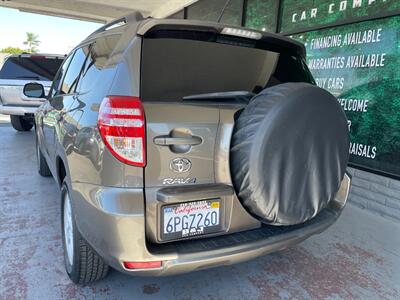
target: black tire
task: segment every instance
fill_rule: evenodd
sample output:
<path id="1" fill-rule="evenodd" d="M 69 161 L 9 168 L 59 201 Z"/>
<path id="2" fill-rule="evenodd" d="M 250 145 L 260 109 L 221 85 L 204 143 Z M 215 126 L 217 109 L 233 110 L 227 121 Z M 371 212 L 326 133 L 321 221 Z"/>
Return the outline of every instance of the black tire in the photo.
<path id="1" fill-rule="evenodd" d="M 37 137 L 36 139 L 36 151 L 37 163 L 38 173 L 42 176 L 44 177 L 48 177 L 52 175 L 46 160 L 42 153 Z"/>
<path id="2" fill-rule="evenodd" d="M 231 175 L 234 187 L 240 201 L 247 211 L 264 223 L 275 225 L 292 225 L 302 223 L 312 218 L 325 208 L 338 190 L 346 169 L 349 155 L 349 134 L 345 115 L 336 98 L 326 91 L 313 85 L 302 83 L 286 83 L 266 89 L 254 97 L 236 119 L 231 144 L 230 159 Z"/>
<path id="3" fill-rule="evenodd" d="M 10 116 L 11 122 L 11 124 L 14 129 L 18 131 L 30 131 L 33 127 L 34 123 L 33 118 L 29 117 L 12 115 Z"/>
<path id="4" fill-rule="evenodd" d="M 61 210 L 62 236 L 64 252 L 64 259 L 66 271 L 71 280 L 75 283 L 85 285 L 99 280 L 107 276 L 109 270 L 109 266 L 103 260 L 82 237 L 77 228 L 72 208 L 71 197 L 70 199 L 68 189 L 64 181 L 61 190 L 61 195 L 62 199 L 61 204 Z M 64 212 L 66 205 L 66 201 L 70 201 L 72 223 L 72 239 L 73 241 L 72 246 L 73 250 L 71 259 L 68 257 L 66 235 L 65 223 L 66 217 L 64 217 Z"/>

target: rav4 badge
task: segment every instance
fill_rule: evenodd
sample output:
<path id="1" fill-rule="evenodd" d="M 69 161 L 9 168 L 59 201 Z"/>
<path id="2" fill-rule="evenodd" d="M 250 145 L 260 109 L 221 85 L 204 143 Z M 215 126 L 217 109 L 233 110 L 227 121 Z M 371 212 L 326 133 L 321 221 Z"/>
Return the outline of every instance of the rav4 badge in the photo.
<path id="1" fill-rule="evenodd" d="M 191 177 L 185 178 L 181 178 L 177 177 L 179 178 L 167 178 L 163 179 L 163 185 L 167 185 L 182 184 L 194 184 L 196 182 L 196 178 L 189 178 Z"/>

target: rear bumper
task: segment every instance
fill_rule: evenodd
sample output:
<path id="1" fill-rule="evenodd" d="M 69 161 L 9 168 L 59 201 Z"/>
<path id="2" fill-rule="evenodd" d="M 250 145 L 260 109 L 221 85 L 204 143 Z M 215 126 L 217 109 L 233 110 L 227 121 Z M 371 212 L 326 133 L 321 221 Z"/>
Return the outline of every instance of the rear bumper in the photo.
<path id="1" fill-rule="evenodd" d="M 346 175 L 341 187 L 334 200 L 331 201 L 329 206 L 320 213 L 313 219 L 301 225 L 280 227 L 272 226 L 264 226 L 260 228 L 231 234 L 195 240 L 170 243 L 157 245 L 146 242 L 143 193 L 142 189 L 132 190 L 91 186 L 84 184 L 73 184 L 73 190 L 74 208 L 77 214 L 77 221 L 78 227 L 83 236 L 102 257 L 114 268 L 120 271 L 131 275 L 150 276 L 160 276 L 177 274 L 219 266 L 228 265 L 245 261 L 270 253 L 287 248 L 302 241 L 315 234 L 322 232 L 337 220 L 346 203 L 350 184 L 350 177 Z M 126 270 L 123 265 L 124 261 L 134 262 L 163 261 L 162 268 L 141 270 Z"/>
<path id="2" fill-rule="evenodd" d="M 156 252 L 160 253 L 174 251 L 178 254 L 177 258 L 164 262 L 163 266 L 160 270 L 148 271 L 131 271 L 125 270 L 125 273 L 130 273 L 134 275 L 155 275 L 157 276 L 177 274 L 205 269 L 214 267 L 234 264 L 246 261 L 271 253 L 282 250 L 299 243 L 304 240 L 313 235 L 322 232 L 336 221 L 339 215 L 338 211 L 324 210 L 316 220 L 307 225 L 300 226 L 296 229 L 280 228 L 270 228 L 273 226 L 264 226 L 258 229 L 246 231 L 229 235 L 194 241 L 177 243 L 169 245 Z"/>
<path id="3" fill-rule="evenodd" d="M 0 114 L 9 115 L 16 115 L 23 116 L 27 114 L 34 114 L 39 106 L 32 106 L 28 107 L 20 106 L 6 106 L 0 103 Z"/>

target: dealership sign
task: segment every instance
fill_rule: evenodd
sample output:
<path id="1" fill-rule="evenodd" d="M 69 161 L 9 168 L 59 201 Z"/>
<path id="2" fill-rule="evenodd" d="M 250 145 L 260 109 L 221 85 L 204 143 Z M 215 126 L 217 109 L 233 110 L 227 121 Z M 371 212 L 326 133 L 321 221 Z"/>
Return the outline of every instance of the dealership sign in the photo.
<path id="1" fill-rule="evenodd" d="M 390 174 L 400 176 L 400 46 L 399 42 L 400 30 L 400 16 L 395 16 L 382 19 L 357 23 L 326 29 L 298 34 L 293 37 L 303 42 L 307 49 L 307 63 L 316 80 L 317 85 L 333 93 L 337 98 L 348 118 L 348 127 L 350 132 L 351 142 L 349 150 L 351 163 Z"/>
<path id="2" fill-rule="evenodd" d="M 311 0 L 306 0 L 302 1 L 294 0 L 283 0 L 282 19 L 281 32 L 297 32 L 311 29 L 323 26 L 347 23 L 366 18 L 370 18 L 384 14 L 391 14 L 400 13 L 400 0 Z"/>

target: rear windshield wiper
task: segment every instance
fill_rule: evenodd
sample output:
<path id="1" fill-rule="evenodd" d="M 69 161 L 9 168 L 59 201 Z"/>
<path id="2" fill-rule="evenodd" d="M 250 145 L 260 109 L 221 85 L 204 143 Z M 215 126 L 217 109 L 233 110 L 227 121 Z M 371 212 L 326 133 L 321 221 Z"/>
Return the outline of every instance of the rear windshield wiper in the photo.
<path id="1" fill-rule="evenodd" d="M 183 97 L 184 102 L 185 101 L 196 100 L 201 100 L 220 101 L 229 100 L 244 101 L 248 102 L 251 98 L 255 96 L 255 94 L 251 92 L 245 91 L 231 91 L 229 92 L 222 92 L 210 93 L 191 95 Z"/>
<path id="2" fill-rule="evenodd" d="M 16 78 L 21 79 L 29 79 L 40 80 L 40 77 L 36 76 L 16 76 Z"/>

